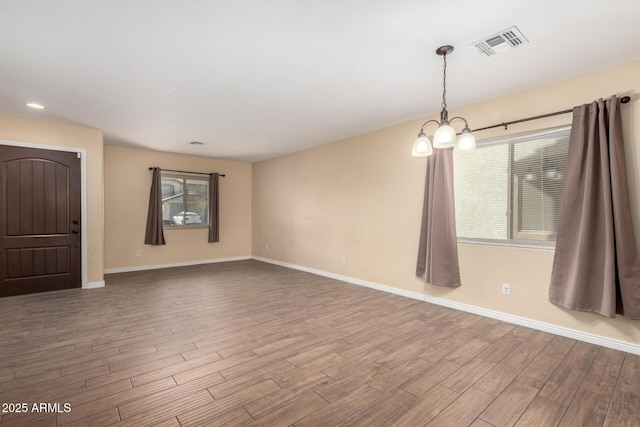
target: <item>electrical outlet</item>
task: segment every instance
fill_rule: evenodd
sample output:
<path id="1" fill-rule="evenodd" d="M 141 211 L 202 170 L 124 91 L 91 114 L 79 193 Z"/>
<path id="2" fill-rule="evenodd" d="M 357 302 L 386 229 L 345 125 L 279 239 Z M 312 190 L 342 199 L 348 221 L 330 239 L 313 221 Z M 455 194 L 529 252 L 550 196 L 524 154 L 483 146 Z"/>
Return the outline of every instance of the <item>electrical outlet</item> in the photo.
<path id="1" fill-rule="evenodd" d="M 347 263 L 347 257 L 344 257 L 344 255 L 341 259 L 341 263 L 342 265 L 346 265 Z"/>
<path id="2" fill-rule="evenodd" d="M 511 295 L 511 288 L 510 284 L 503 284 L 502 287 L 502 293 L 505 295 Z"/>
<path id="3" fill-rule="evenodd" d="M 269 244 L 266 244 L 265 246 L 265 250 L 268 251 L 269 251 Z"/>

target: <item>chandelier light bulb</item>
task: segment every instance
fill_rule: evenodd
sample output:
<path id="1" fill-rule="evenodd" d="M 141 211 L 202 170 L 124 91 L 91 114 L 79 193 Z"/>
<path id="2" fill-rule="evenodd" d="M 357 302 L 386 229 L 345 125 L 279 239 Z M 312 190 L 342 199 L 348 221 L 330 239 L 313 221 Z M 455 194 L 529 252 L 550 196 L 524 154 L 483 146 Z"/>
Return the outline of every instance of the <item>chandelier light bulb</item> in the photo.
<path id="1" fill-rule="evenodd" d="M 476 143 L 475 138 L 468 129 L 464 129 L 457 139 L 455 149 L 464 151 L 469 150 L 474 150 L 476 147 Z"/>
<path id="2" fill-rule="evenodd" d="M 424 135 L 422 132 L 418 137 L 416 141 L 414 142 L 412 152 L 412 156 L 417 157 L 423 157 L 428 156 L 432 154 L 432 146 L 429 138 Z"/>
<path id="3" fill-rule="evenodd" d="M 457 138 L 456 132 L 452 127 L 447 124 L 442 123 L 440 126 L 436 132 L 435 131 L 433 146 L 436 148 L 449 148 L 454 146 Z"/>

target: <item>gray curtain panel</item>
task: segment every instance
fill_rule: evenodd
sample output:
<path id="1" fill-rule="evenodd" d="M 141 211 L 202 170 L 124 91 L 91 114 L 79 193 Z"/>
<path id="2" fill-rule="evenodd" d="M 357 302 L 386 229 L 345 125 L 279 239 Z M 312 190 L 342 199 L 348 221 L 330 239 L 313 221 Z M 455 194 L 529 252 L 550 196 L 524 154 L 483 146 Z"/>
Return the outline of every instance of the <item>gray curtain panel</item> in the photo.
<path id="1" fill-rule="evenodd" d="M 420 278 L 433 285 L 456 287 L 460 285 L 455 218 L 453 171 L 453 149 L 434 149 L 434 153 L 429 157 L 426 178 L 421 229 L 416 274 Z"/>
<path id="2" fill-rule="evenodd" d="M 556 246 L 549 295 L 549 301 L 570 309 L 594 312 L 609 317 L 622 314 L 631 319 L 640 319 L 640 266 L 631 217 L 624 152 L 622 125 L 619 99 L 613 97 L 605 101 L 601 100 L 574 108 L 564 188 L 560 210 Z"/>
<path id="3" fill-rule="evenodd" d="M 219 236 L 219 173 L 212 173 L 209 178 L 209 225 L 208 242 L 212 243 L 220 241 Z"/>
<path id="4" fill-rule="evenodd" d="M 145 239 L 145 244 L 154 245 L 166 245 L 163 233 L 162 199 L 161 176 L 161 168 L 153 168 L 153 174 L 149 200 Z"/>

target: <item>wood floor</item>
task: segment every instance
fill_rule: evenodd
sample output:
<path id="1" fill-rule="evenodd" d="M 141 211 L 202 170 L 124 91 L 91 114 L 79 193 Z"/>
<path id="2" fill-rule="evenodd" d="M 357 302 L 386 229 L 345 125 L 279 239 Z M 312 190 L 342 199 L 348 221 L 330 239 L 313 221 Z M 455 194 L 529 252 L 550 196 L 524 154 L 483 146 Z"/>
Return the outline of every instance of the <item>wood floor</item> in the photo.
<path id="1" fill-rule="evenodd" d="M 109 275 L 104 289 L 75 290 L 0 299 L 0 398 L 3 408 L 0 426 L 224 426 L 228 425 L 301 426 L 614 426 L 640 426 L 640 356 L 633 355 L 305 273 L 254 261 L 237 262 Z M 26 403 L 27 413 L 14 413 Z"/>

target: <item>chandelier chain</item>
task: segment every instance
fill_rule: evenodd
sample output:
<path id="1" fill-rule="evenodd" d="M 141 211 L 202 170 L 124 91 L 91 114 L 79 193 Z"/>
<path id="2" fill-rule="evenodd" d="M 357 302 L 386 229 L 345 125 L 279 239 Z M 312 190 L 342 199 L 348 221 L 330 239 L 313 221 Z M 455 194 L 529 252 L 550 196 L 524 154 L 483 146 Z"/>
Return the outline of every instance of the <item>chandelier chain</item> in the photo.
<path id="1" fill-rule="evenodd" d="M 442 107 L 445 111 L 447 109 L 446 96 L 446 67 L 447 69 L 446 52 L 443 56 L 443 90 Z"/>

